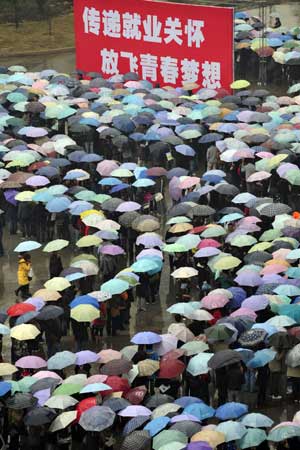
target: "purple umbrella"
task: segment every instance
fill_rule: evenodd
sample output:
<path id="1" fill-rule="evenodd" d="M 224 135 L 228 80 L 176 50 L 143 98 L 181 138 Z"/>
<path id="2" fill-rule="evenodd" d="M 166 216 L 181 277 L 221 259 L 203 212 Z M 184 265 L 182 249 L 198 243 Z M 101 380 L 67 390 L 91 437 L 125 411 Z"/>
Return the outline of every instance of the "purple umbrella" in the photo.
<path id="1" fill-rule="evenodd" d="M 200 195 L 201 196 L 205 195 L 214 190 L 214 186 L 208 185 L 206 185 L 202 187 L 197 190 L 196 193 L 197 191 Z"/>
<path id="2" fill-rule="evenodd" d="M 95 353 L 89 350 L 84 350 L 76 353 L 76 359 L 75 364 L 81 366 L 85 364 L 88 364 L 96 362 L 99 360 L 99 356 Z"/>
<path id="3" fill-rule="evenodd" d="M 248 286 L 250 287 L 259 286 L 262 284 L 262 280 L 259 275 L 255 271 L 249 270 L 243 270 L 234 280 L 238 285 L 243 286 Z"/>
<path id="4" fill-rule="evenodd" d="M 146 249 L 141 251 L 136 257 L 137 260 L 141 259 L 139 258 L 155 256 L 160 258 L 163 259 L 163 253 L 159 250 L 151 248 L 150 249 Z"/>
<path id="5" fill-rule="evenodd" d="M 214 247 L 204 247 L 196 252 L 194 255 L 195 258 L 204 258 L 218 255 L 220 252 L 220 250 Z"/>
<path id="6" fill-rule="evenodd" d="M 25 184 L 29 186 L 35 187 L 44 186 L 50 183 L 49 179 L 47 177 L 39 175 L 34 175 L 32 176 L 26 180 Z"/>
<path id="7" fill-rule="evenodd" d="M 191 442 L 182 450 L 213 450 L 211 446 L 206 442 L 202 441 L 197 441 L 199 442 Z"/>
<path id="8" fill-rule="evenodd" d="M 109 244 L 111 245 L 103 245 L 103 246 L 99 248 L 99 253 L 104 254 L 110 255 L 114 256 L 124 254 L 125 252 L 123 248 L 117 245 Z"/>
<path id="9" fill-rule="evenodd" d="M 37 311 L 38 310 L 42 309 L 45 305 L 45 303 L 42 298 L 36 297 L 30 297 L 32 298 L 28 298 L 24 303 L 28 303 L 31 304 L 36 307 Z"/>
<path id="10" fill-rule="evenodd" d="M 47 363 L 43 358 L 36 356 L 26 356 L 19 358 L 15 363 L 16 366 L 25 369 L 39 369 L 45 367 L 47 367 Z"/>
<path id="11" fill-rule="evenodd" d="M 169 185 L 169 193 L 172 199 L 176 201 L 177 201 L 181 198 L 182 194 L 182 191 L 179 187 L 180 181 L 180 179 L 176 177 L 173 177 L 170 182 Z"/>
<path id="12" fill-rule="evenodd" d="M 48 133 L 48 131 L 46 129 L 38 127 L 28 126 L 29 127 L 24 127 L 19 130 L 18 133 L 19 135 L 23 135 L 34 138 L 46 136 Z"/>
<path id="13" fill-rule="evenodd" d="M 269 301 L 267 297 L 263 295 L 252 295 L 243 301 L 241 306 L 244 308 L 250 309 L 254 311 L 259 311 L 264 309 L 269 305 Z"/>
<path id="14" fill-rule="evenodd" d="M 149 233 L 145 233 L 139 236 L 136 241 L 136 245 L 142 245 L 147 248 L 158 247 L 162 247 L 163 245 L 162 239 L 161 238 L 158 234 L 150 232 Z"/>
<path id="15" fill-rule="evenodd" d="M 286 279 L 281 276 L 277 274 L 271 274 L 269 275 L 264 275 L 262 278 L 263 284 L 267 284 L 274 283 L 282 284 L 286 282 Z"/>
<path id="16" fill-rule="evenodd" d="M 188 174 L 188 170 L 185 169 L 180 167 L 176 167 L 168 171 L 167 176 L 167 178 L 171 180 L 173 177 L 177 177 L 184 176 Z"/>
<path id="17" fill-rule="evenodd" d="M 4 196 L 7 202 L 8 202 L 15 206 L 17 205 L 17 200 L 15 200 L 15 196 L 20 192 L 18 191 L 13 189 L 9 189 L 4 191 Z"/>
<path id="18" fill-rule="evenodd" d="M 190 414 L 179 414 L 181 415 L 177 415 L 173 417 L 172 416 L 170 423 L 176 423 L 184 421 L 187 421 L 200 422 L 200 421 L 197 417 Z"/>
<path id="19" fill-rule="evenodd" d="M 152 411 L 144 406 L 140 405 L 131 405 L 127 407 L 119 412 L 118 415 L 122 417 L 131 417 L 146 416 L 150 416 L 152 413 Z"/>
<path id="20" fill-rule="evenodd" d="M 142 345 L 149 345 L 161 342 L 162 339 L 161 336 L 156 333 L 148 331 L 144 332 L 140 332 L 134 335 L 131 341 L 133 344 Z"/>
<path id="21" fill-rule="evenodd" d="M 122 212 L 120 213 L 135 211 L 141 209 L 141 205 L 139 203 L 131 201 L 127 201 L 127 202 L 122 203 L 117 207 L 116 212 Z"/>
<path id="22" fill-rule="evenodd" d="M 51 396 L 51 392 L 50 388 L 46 388 L 48 389 L 39 390 L 41 391 L 36 391 L 33 395 L 38 401 L 38 405 L 43 407 L 46 402 Z"/>

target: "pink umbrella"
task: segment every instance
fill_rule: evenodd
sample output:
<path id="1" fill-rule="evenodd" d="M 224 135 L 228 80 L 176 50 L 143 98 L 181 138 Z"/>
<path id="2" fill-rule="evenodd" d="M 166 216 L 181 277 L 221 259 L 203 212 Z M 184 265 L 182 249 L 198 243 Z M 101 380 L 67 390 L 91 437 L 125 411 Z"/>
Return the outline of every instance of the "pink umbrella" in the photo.
<path id="1" fill-rule="evenodd" d="M 101 254 L 105 254 L 114 256 L 124 254 L 125 252 L 123 248 L 117 245 L 110 244 L 108 245 L 104 245 L 98 249 Z"/>
<path id="2" fill-rule="evenodd" d="M 272 253 L 273 259 L 285 259 L 288 253 L 290 253 L 291 250 L 286 248 L 281 248 L 283 249 L 276 250 L 276 251 Z"/>
<path id="3" fill-rule="evenodd" d="M 113 160 L 104 160 L 100 162 L 99 162 L 96 169 L 99 174 L 103 176 L 109 176 L 111 172 L 119 167 L 117 163 Z"/>
<path id="4" fill-rule="evenodd" d="M 242 225 L 251 223 L 251 224 L 255 223 L 254 224 L 258 223 L 262 221 L 261 219 L 255 216 L 248 216 L 244 218 L 239 221 L 239 226 L 243 226 Z"/>
<path id="5" fill-rule="evenodd" d="M 122 203 L 117 207 L 116 212 L 123 212 L 136 211 L 140 209 L 141 209 L 141 205 L 139 203 L 131 201 L 127 201 Z"/>
<path id="6" fill-rule="evenodd" d="M 223 295 L 215 294 L 205 296 L 201 301 L 201 304 L 203 308 L 211 310 L 213 309 L 220 308 L 224 307 L 229 301 L 228 297 Z"/>
<path id="7" fill-rule="evenodd" d="M 267 179 L 271 177 L 271 173 L 264 171 L 261 171 L 254 173 L 245 181 L 250 182 L 254 182 L 261 181 Z"/>
<path id="8" fill-rule="evenodd" d="M 263 275 L 268 275 L 277 274 L 283 272 L 284 272 L 287 270 L 287 266 L 282 264 L 271 264 L 267 266 L 266 266 L 261 270 L 260 274 Z"/>
<path id="9" fill-rule="evenodd" d="M 170 182 L 169 185 L 169 192 L 170 196 L 173 200 L 177 201 L 182 197 L 182 193 L 180 187 L 179 189 L 179 185 L 180 181 L 178 177 L 173 177 Z"/>
<path id="10" fill-rule="evenodd" d="M 256 313 L 252 310 L 247 308 L 240 307 L 242 308 L 237 309 L 237 310 L 230 314 L 230 317 L 236 317 L 245 316 L 249 317 L 255 321 L 257 317 Z"/>
<path id="11" fill-rule="evenodd" d="M 48 178 L 44 176 L 34 175 L 27 179 L 25 183 L 26 185 L 34 187 L 44 186 L 50 183 L 50 182 Z"/>
<path id="12" fill-rule="evenodd" d="M 33 377 L 38 379 L 49 378 L 53 378 L 58 380 L 61 382 L 64 380 L 56 373 L 52 371 L 44 370 L 45 371 L 40 371 L 34 374 Z"/>
<path id="13" fill-rule="evenodd" d="M 181 189 L 188 189 L 196 185 L 200 182 L 200 178 L 198 177 L 188 177 L 181 181 L 180 180 L 179 187 Z"/>
<path id="14" fill-rule="evenodd" d="M 97 383 L 105 383 L 108 377 L 107 375 L 97 374 L 95 375 L 93 375 L 86 379 L 85 383 L 83 384 L 85 385 Z"/>
<path id="15" fill-rule="evenodd" d="M 42 358 L 37 356 L 24 356 L 16 361 L 15 365 L 18 367 L 25 369 L 39 369 L 47 366 L 47 362 Z"/>
<path id="16" fill-rule="evenodd" d="M 237 119 L 241 122 L 250 122 L 253 115 L 253 111 L 246 110 L 241 112 L 237 115 Z"/>
<path id="17" fill-rule="evenodd" d="M 256 156 L 263 159 L 267 158 L 268 159 L 273 157 L 274 156 L 273 154 L 269 152 L 263 151 L 264 152 L 260 152 L 256 153 Z"/>
<path id="18" fill-rule="evenodd" d="M 212 247 L 217 248 L 221 247 L 222 244 L 216 240 L 207 238 L 209 239 L 203 239 L 196 248 L 200 249 L 208 247 Z"/>
<path id="19" fill-rule="evenodd" d="M 116 359 L 120 359 L 122 358 L 122 354 L 118 351 L 111 349 L 107 349 L 99 352 L 98 355 L 99 356 L 101 360 L 100 362 L 104 364 Z"/>

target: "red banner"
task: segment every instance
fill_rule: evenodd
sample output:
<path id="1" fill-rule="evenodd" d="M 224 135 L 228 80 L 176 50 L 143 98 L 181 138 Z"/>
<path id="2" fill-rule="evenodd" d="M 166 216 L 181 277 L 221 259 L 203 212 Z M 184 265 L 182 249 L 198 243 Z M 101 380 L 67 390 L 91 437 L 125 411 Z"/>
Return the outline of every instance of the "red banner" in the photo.
<path id="1" fill-rule="evenodd" d="M 147 0 L 74 0 L 77 65 L 79 70 L 100 72 L 107 78 L 128 72 L 136 72 L 144 79 L 148 80 L 154 84 L 179 86 L 189 82 L 196 82 L 202 87 L 215 89 L 221 87 L 228 88 L 233 79 L 233 8 L 229 8 L 158 2 Z"/>

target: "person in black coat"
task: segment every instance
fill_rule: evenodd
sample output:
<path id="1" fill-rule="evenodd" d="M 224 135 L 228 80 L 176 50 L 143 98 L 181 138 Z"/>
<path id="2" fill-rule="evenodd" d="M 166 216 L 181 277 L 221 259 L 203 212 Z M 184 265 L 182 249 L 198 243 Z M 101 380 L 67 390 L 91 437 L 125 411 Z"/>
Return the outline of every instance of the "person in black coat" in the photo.
<path id="1" fill-rule="evenodd" d="M 62 261 L 60 256 L 57 252 L 53 252 L 51 255 L 49 263 L 49 270 L 50 278 L 57 277 L 58 277 L 63 270 L 63 266 Z"/>

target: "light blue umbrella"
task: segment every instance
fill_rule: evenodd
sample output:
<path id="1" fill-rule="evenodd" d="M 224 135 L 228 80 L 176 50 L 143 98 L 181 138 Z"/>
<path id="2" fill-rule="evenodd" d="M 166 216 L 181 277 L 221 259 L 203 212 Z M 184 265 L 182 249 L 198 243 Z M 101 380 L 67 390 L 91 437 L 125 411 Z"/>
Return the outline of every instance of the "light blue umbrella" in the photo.
<path id="1" fill-rule="evenodd" d="M 112 177 L 106 177 L 108 178 L 104 178 L 98 182 L 99 185 L 106 186 L 115 186 L 120 184 L 123 182 L 120 179 Z"/>
<path id="2" fill-rule="evenodd" d="M 151 437 L 155 436 L 155 435 L 161 431 L 167 426 L 171 419 L 168 417 L 163 416 L 152 420 L 144 427 L 144 430 L 148 431 Z"/>
<path id="3" fill-rule="evenodd" d="M 79 393 L 81 394 L 92 393 L 103 391 L 111 390 L 111 387 L 108 385 L 104 383 L 92 383 L 85 386 L 81 389 Z"/>
<path id="4" fill-rule="evenodd" d="M 280 285 L 274 289 L 274 293 L 275 293 L 279 295 L 294 296 L 299 296 L 300 294 L 300 288 L 296 286 L 287 284 L 284 284 Z"/>
<path id="5" fill-rule="evenodd" d="M 243 214 L 237 213 L 231 213 L 233 214 L 228 214 L 222 217 L 222 218 L 217 222 L 222 224 L 224 223 L 228 223 L 234 221 L 236 221 L 243 218 L 244 217 Z"/>
<path id="6" fill-rule="evenodd" d="M 274 359 L 276 355 L 276 351 L 274 351 L 270 349 L 264 349 L 256 352 L 255 353 L 254 357 L 246 364 L 247 366 L 248 367 L 253 369 L 264 366 Z"/>
<path id="7" fill-rule="evenodd" d="M 0 335 L 9 335 L 10 333 L 10 328 L 2 324 L 0 324 Z"/>
<path id="8" fill-rule="evenodd" d="M 257 197 L 254 195 L 250 193 L 246 192 L 236 195 L 232 200 L 232 202 L 236 204 L 244 204 L 253 201 L 255 201 Z"/>
<path id="9" fill-rule="evenodd" d="M 48 359 L 47 366 L 49 370 L 61 370 L 76 363 L 76 355 L 73 353 L 69 351 L 63 351 L 57 353 Z"/>
<path id="10" fill-rule="evenodd" d="M 293 278 L 300 278 L 300 267 L 292 267 L 288 268 L 286 272 L 285 272 L 288 277 Z"/>
<path id="11" fill-rule="evenodd" d="M 83 212 L 88 210 L 93 209 L 93 204 L 86 201 L 79 200 L 72 202 L 69 207 L 71 215 L 79 215 Z"/>
<path id="12" fill-rule="evenodd" d="M 241 420 L 241 423 L 246 426 L 248 427 L 255 428 L 268 428 L 272 426 L 274 421 L 267 416 L 263 414 L 259 413 L 248 413 L 250 414 L 246 414 Z"/>
<path id="13" fill-rule="evenodd" d="M 216 427 L 216 431 L 220 432 L 225 434 L 226 440 L 226 442 L 234 441 L 238 439 L 240 439 L 246 434 L 247 430 L 245 426 L 241 423 L 230 420 L 221 423 Z"/>
<path id="14" fill-rule="evenodd" d="M 129 289 L 129 285 L 130 284 L 125 281 L 118 279 L 113 279 L 106 282 L 101 285 L 101 291 L 110 293 L 111 295 L 115 295 L 120 294 Z"/>
<path id="15" fill-rule="evenodd" d="M 291 250 L 286 256 L 286 259 L 291 260 L 295 260 L 300 258 L 300 249 L 293 249 L 295 250 Z"/>
<path id="16" fill-rule="evenodd" d="M 270 441 L 276 442 L 280 442 L 287 439 L 294 437 L 300 437 L 300 429 L 299 425 L 294 424 L 296 425 L 284 425 L 280 426 L 280 425 L 271 430 L 269 434 L 267 439 Z"/>
<path id="17" fill-rule="evenodd" d="M 62 195 L 68 191 L 68 188 L 66 186 L 62 185 L 53 185 L 49 187 L 48 190 L 49 193 L 54 196 L 58 195 Z"/>
<path id="18" fill-rule="evenodd" d="M 141 178 L 137 180 L 131 185 L 137 188 L 146 187 L 152 186 L 155 185 L 155 181 L 152 180 L 147 178 Z"/>
<path id="19" fill-rule="evenodd" d="M 131 341 L 133 344 L 142 345 L 150 345 L 158 343 L 159 343 L 163 340 L 159 334 L 149 331 L 144 331 L 146 332 L 140 332 L 136 334 L 132 337 Z"/>
<path id="20" fill-rule="evenodd" d="M 248 412 L 248 405 L 242 403 L 234 402 L 228 402 L 218 407 L 215 414 L 217 418 L 223 421 L 231 419 L 235 419 L 240 417 Z"/>
<path id="21" fill-rule="evenodd" d="M 168 312 L 172 314 L 179 314 L 184 315 L 193 313 L 195 309 L 193 306 L 188 303 L 182 302 L 178 302 L 180 303 L 177 303 L 168 308 L 167 311 Z"/>
<path id="22" fill-rule="evenodd" d="M 211 358 L 212 358 L 213 354 L 214 353 L 201 353 L 197 355 L 196 355 L 190 359 L 190 360 L 187 367 L 187 371 L 194 376 L 198 376 L 198 375 L 207 373 L 209 369 L 208 367 L 208 363 Z"/>
<path id="23" fill-rule="evenodd" d="M 60 196 L 62 197 L 57 197 L 51 200 L 46 205 L 46 209 L 51 213 L 57 213 L 62 212 L 68 209 L 71 204 L 71 201 L 66 197 L 64 196 Z"/>
<path id="24" fill-rule="evenodd" d="M 54 198 L 47 189 L 39 192 L 36 192 L 33 196 L 32 200 L 36 202 L 40 202 L 47 203 L 53 199 Z"/>
<path id="25" fill-rule="evenodd" d="M 198 418 L 200 421 L 203 420 L 213 417 L 215 413 L 215 409 L 209 406 L 204 403 L 196 403 L 189 405 L 183 410 L 183 414 L 189 414 L 194 416 Z"/>
<path id="26" fill-rule="evenodd" d="M 238 441 L 238 446 L 240 449 L 244 449 L 256 447 L 260 445 L 261 443 L 267 439 L 267 435 L 266 435 L 265 431 L 258 429 L 248 429 L 246 434 L 242 437 L 242 439 Z"/>
<path id="27" fill-rule="evenodd" d="M 141 258 L 135 262 L 131 267 L 131 269 L 133 272 L 142 273 L 149 272 L 157 269 L 158 265 L 153 259 L 153 258 Z"/>
<path id="28" fill-rule="evenodd" d="M 197 246 L 200 242 L 200 239 L 198 235 L 194 234 L 187 234 L 177 239 L 176 244 L 177 245 L 182 245 L 186 250 L 190 250 L 197 247 Z"/>
<path id="29" fill-rule="evenodd" d="M 17 247 L 15 247 L 14 252 L 20 252 L 18 253 L 33 251 L 31 250 L 35 250 L 41 247 L 41 244 L 35 241 L 24 241 L 17 245 Z"/>

